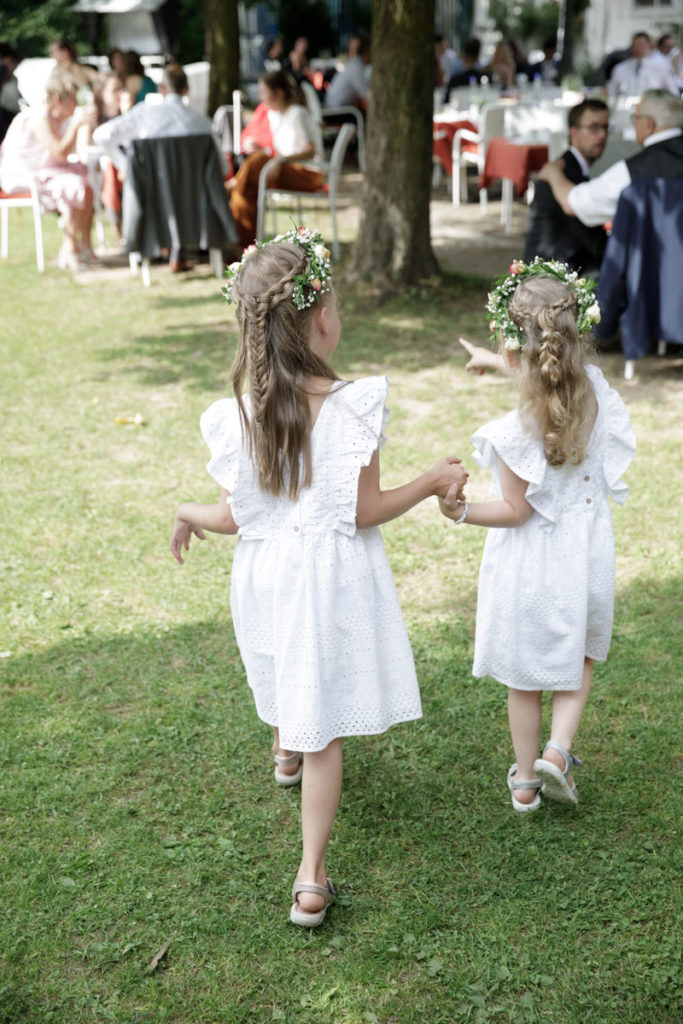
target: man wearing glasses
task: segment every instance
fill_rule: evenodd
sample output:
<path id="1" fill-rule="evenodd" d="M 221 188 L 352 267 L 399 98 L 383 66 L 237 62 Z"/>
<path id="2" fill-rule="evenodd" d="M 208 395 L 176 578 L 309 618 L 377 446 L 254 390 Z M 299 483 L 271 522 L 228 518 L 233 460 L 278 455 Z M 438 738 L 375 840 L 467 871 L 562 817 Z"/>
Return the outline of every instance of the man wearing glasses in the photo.
<path id="1" fill-rule="evenodd" d="M 683 102 L 667 90 L 647 90 L 642 96 L 632 117 L 638 142 L 644 149 L 627 160 L 620 160 L 599 176 L 575 186 L 565 175 L 560 160 L 546 164 L 539 173 L 539 180 L 549 183 L 555 198 L 567 215 L 577 217 L 585 226 L 597 226 L 613 221 L 621 192 L 637 178 L 683 178 Z"/>
<path id="2" fill-rule="evenodd" d="M 556 259 L 589 276 L 595 276 L 599 269 L 608 236 L 602 226 L 588 227 L 576 217 L 566 214 L 554 196 L 551 187 L 546 181 L 538 182 L 531 208 L 524 257 L 525 262 L 530 262 L 538 255 L 544 260 Z M 606 103 L 598 99 L 588 99 L 569 110 L 568 119 L 570 146 L 559 159 L 565 177 L 571 186 L 588 181 L 591 164 L 601 156 L 606 144 L 609 128 L 609 111 Z"/>

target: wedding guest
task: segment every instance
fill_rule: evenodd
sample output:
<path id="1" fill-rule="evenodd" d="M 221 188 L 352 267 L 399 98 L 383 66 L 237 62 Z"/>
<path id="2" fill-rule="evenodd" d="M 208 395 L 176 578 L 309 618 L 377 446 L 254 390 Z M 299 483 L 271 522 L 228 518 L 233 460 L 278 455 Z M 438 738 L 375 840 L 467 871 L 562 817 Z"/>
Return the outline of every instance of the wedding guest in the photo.
<path id="1" fill-rule="evenodd" d="M 617 64 L 614 68 L 608 83 L 608 90 L 611 96 L 628 95 L 641 95 L 646 91 L 664 89 L 677 96 L 680 92 L 675 73 L 669 60 L 653 48 L 650 36 L 645 32 L 638 32 L 633 35 L 631 45 L 631 56 Z"/>
<path id="2" fill-rule="evenodd" d="M 483 75 L 479 65 L 479 57 L 481 49 L 481 41 L 476 38 L 471 38 L 464 45 L 459 67 L 448 81 L 445 98 L 445 103 L 449 102 L 451 90 L 458 88 L 463 88 L 474 82 L 478 83 Z"/>
<path id="3" fill-rule="evenodd" d="M 143 102 L 148 94 L 157 92 L 158 88 L 154 81 L 147 75 L 139 55 L 136 51 L 131 50 L 123 55 L 122 77 L 124 78 L 125 88 L 130 98 L 130 106 Z"/>
<path id="4" fill-rule="evenodd" d="M 309 69 L 309 62 L 307 54 L 309 45 L 309 41 L 305 36 L 301 36 L 296 39 L 292 48 L 288 55 L 281 62 L 281 70 L 287 72 L 293 77 L 297 84 L 308 77 Z"/>
<path id="5" fill-rule="evenodd" d="M 243 247 L 252 244 L 255 239 L 259 180 L 262 168 L 275 155 L 279 160 L 269 176 L 269 187 L 279 187 L 289 190 L 313 191 L 322 185 L 322 176 L 314 169 L 302 166 L 302 162 L 315 158 L 315 127 L 297 85 L 287 73 L 280 71 L 270 73 L 262 77 L 259 85 L 261 100 L 268 107 L 274 154 L 260 149 L 247 156 L 235 176 L 226 183 L 230 196 L 230 205 Z"/>
<path id="6" fill-rule="evenodd" d="M 76 47 L 68 39 L 61 37 L 50 44 L 49 51 L 50 56 L 55 60 L 57 67 L 70 73 L 78 82 L 80 87 L 90 88 L 97 73 L 97 69 L 80 62 L 78 58 Z"/>
<path id="7" fill-rule="evenodd" d="M 60 213 L 63 236 L 59 257 L 59 267 L 76 271 L 82 270 L 89 264 L 98 262 L 92 251 L 91 236 L 93 213 L 93 195 L 86 168 L 82 163 L 69 161 L 68 157 L 74 153 L 78 132 L 82 125 L 92 130 L 96 121 L 95 105 L 77 107 L 77 93 L 82 84 L 70 71 L 56 68 L 46 82 L 46 100 L 44 109 L 29 108 L 19 113 L 11 123 L 0 153 L 0 186 L 5 192 L 24 191 L 31 180 L 35 180 L 43 209 Z"/>
<path id="8" fill-rule="evenodd" d="M 0 43 L 0 143 L 3 139 L 11 122 L 21 108 L 20 104 L 22 98 L 19 90 L 18 81 L 14 72 L 21 61 L 21 57 L 16 49 L 7 43 Z"/>
<path id="9" fill-rule="evenodd" d="M 557 260 L 586 275 L 595 277 L 599 270 L 607 239 L 603 226 L 587 227 L 576 217 L 567 215 L 555 198 L 549 183 L 540 180 L 536 186 L 534 198 L 530 211 L 524 261 L 530 264 L 537 255 L 546 261 Z M 564 174 L 574 185 L 588 180 L 591 165 L 602 155 L 606 145 L 609 129 L 609 108 L 603 100 L 588 99 L 570 109 L 568 119 L 570 147 L 559 157 L 564 166 Z"/>
<path id="10" fill-rule="evenodd" d="M 627 159 L 619 161 L 597 177 L 579 184 L 572 183 L 565 174 L 560 160 L 545 164 L 539 173 L 539 180 L 548 182 L 557 201 L 568 216 L 575 216 L 587 226 L 601 225 L 612 221 L 622 191 L 636 178 L 683 178 L 683 102 L 664 89 L 645 91 L 632 116 L 638 143 L 643 147 L 642 151 Z"/>
<path id="11" fill-rule="evenodd" d="M 369 88 L 369 71 L 371 59 L 370 39 L 365 33 L 358 33 L 357 55 L 349 59 L 342 70 L 336 73 L 330 82 L 324 97 L 324 108 L 355 105 L 365 110 Z"/>
<path id="12" fill-rule="evenodd" d="M 559 62 L 556 56 L 557 39 L 554 35 L 545 40 L 542 47 L 544 55 L 543 59 L 539 62 L 529 66 L 529 72 L 531 80 L 535 80 L 538 75 L 544 84 L 554 84 L 558 82 L 559 76 Z"/>

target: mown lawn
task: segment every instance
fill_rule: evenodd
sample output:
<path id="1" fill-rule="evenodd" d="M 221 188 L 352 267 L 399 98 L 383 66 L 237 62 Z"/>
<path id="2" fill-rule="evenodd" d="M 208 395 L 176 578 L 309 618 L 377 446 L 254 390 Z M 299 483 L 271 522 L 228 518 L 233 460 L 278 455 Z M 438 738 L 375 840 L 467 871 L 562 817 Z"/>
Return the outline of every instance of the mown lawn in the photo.
<path id="1" fill-rule="evenodd" d="M 195 547 L 181 569 L 166 547 L 175 505 L 184 498 L 214 500 L 197 416 L 226 386 L 236 336 L 234 322 L 207 267 L 181 279 L 155 267 L 150 291 L 119 270 L 95 271 L 77 280 L 52 268 L 42 277 L 34 272 L 28 220 L 13 233 L 11 260 L 0 269 L 3 348 L 0 413 L 3 428 L 0 659 L 0 1024 L 252 1024 L 461 1024 L 674 1024 L 680 1020 L 680 788 L 676 773 L 681 684 L 681 359 L 646 360 L 635 383 L 624 386 L 618 351 L 605 352 L 600 362 L 629 405 L 639 446 L 628 505 L 615 511 L 619 579 L 613 650 L 598 676 L 579 736 L 581 807 L 575 812 L 554 804 L 527 819 L 511 811 L 504 778 L 511 759 L 503 686 L 470 678 L 477 569 L 484 531 L 448 526 L 432 501 L 383 530 L 415 651 L 425 713 L 421 722 L 346 743 L 345 784 L 328 864 L 341 894 L 322 928 L 311 934 L 288 924 L 288 893 L 298 861 L 299 794 L 273 786 L 268 730 L 256 719 L 233 636 L 227 599 L 232 540 L 217 537 Z M 392 413 L 383 463 L 386 480 L 398 483 L 446 452 L 469 457 L 472 430 L 515 403 L 508 382 L 465 375 L 456 333 L 484 340 L 486 281 L 449 278 L 381 305 L 357 291 L 343 294 L 344 335 L 334 363 L 342 376 L 388 373 Z M 489 483 L 470 461 L 472 496 L 485 495 Z M 47 222 L 48 252 L 56 251 L 55 227 Z"/>

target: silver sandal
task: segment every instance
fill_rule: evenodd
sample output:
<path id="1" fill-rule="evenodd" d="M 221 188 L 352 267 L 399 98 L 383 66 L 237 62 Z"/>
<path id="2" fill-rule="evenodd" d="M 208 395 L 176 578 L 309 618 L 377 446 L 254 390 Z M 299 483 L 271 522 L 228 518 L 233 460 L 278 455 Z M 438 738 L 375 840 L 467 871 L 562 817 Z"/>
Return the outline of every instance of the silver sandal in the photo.
<path id="1" fill-rule="evenodd" d="M 540 807 L 541 803 L 540 793 L 537 793 L 534 799 L 529 803 L 523 803 L 516 800 L 514 794 L 514 790 L 540 790 L 542 784 L 540 780 L 518 781 L 514 781 L 518 766 L 515 762 L 509 769 L 507 780 L 507 784 L 510 791 L 512 803 L 514 810 L 522 813 L 526 813 L 534 811 Z"/>
<path id="2" fill-rule="evenodd" d="M 305 927 L 316 927 L 323 923 L 328 906 L 333 902 L 336 894 L 331 880 L 328 876 L 326 888 L 314 883 L 295 882 L 292 889 L 292 906 L 290 912 L 290 919 L 293 924 Z M 316 912 L 307 912 L 299 909 L 297 897 L 302 892 L 311 892 L 323 897 L 325 902 L 322 908 Z"/>
<path id="3" fill-rule="evenodd" d="M 534 770 L 542 781 L 542 792 L 544 796 L 556 801 L 576 806 L 579 801 L 577 788 L 575 782 L 570 786 L 568 779 L 574 766 L 580 767 L 582 763 L 575 755 L 567 751 L 562 745 L 551 739 L 545 746 L 543 753 L 550 748 L 556 750 L 563 758 L 565 765 L 564 771 L 553 763 L 542 758 L 538 759 L 534 762 Z"/>
<path id="4" fill-rule="evenodd" d="M 282 786 L 290 786 L 295 785 L 301 781 L 303 770 L 303 753 L 296 752 L 285 757 L 285 756 L 274 754 L 275 767 L 274 770 L 274 776 L 276 783 Z M 296 772 L 289 774 L 280 771 L 280 767 L 285 767 L 293 764 L 298 761 L 299 766 Z"/>

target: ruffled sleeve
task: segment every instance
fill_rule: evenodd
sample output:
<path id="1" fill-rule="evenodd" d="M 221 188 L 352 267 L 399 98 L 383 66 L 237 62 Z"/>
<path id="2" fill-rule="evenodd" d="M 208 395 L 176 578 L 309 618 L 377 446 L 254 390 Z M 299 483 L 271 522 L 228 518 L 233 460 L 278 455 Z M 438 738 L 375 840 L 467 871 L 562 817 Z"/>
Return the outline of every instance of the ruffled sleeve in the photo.
<path id="1" fill-rule="evenodd" d="M 220 399 L 212 404 L 200 417 L 200 427 L 202 435 L 210 451 L 210 459 L 207 465 L 207 470 L 220 486 L 232 493 L 236 488 L 242 444 L 241 427 L 236 399 Z"/>
<path id="2" fill-rule="evenodd" d="M 524 498 L 548 522 L 555 522 L 555 499 L 552 487 L 545 486 L 548 466 L 540 438 L 535 438 L 524 428 L 518 411 L 512 411 L 501 419 L 487 423 L 474 434 L 472 439 L 475 449 L 473 457 L 478 464 L 492 473 L 493 489 L 498 496 L 502 497 L 499 472 L 499 458 L 521 479 L 529 482 Z"/>
<path id="3" fill-rule="evenodd" d="M 388 388 L 387 379 L 383 375 L 361 379 L 337 388 L 332 398 L 336 413 L 333 425 L 336 454 L 336 471 L 340 484 L 337 492 L 337 515 L 342 528 L 350 533 L 355 531 L 356 510 L 359 474 L 362 468 L 368 466 L 375 451 L 382 448 L 386 440 L 383 432 L 389 417 L 389 411 L 385 406 Z"/>
<path id="4" fill-rule="evenodd" d="M 629 413 L 620 395 L 607 382 L 599 368 L 591 365 L 586 368 L 594 388 L 599 407 L 599 413 L 604 422 L 605 440 L 602 467 L 609 495 L 616 504 L 625 504 L 630 490 L 622 478 L 634 457 L 636 449 L 635 437 L 631 426 Z"/>

